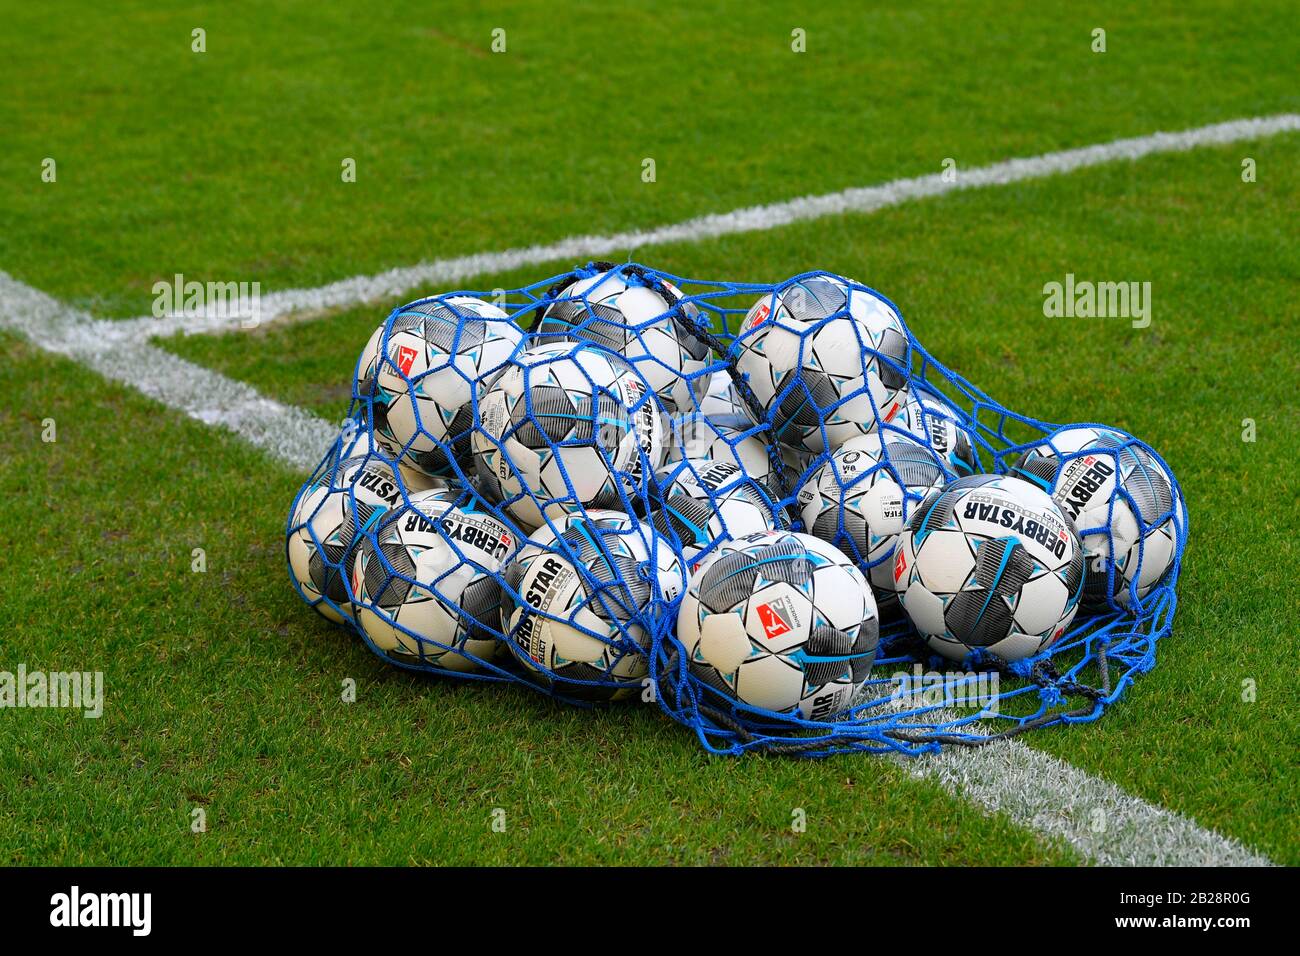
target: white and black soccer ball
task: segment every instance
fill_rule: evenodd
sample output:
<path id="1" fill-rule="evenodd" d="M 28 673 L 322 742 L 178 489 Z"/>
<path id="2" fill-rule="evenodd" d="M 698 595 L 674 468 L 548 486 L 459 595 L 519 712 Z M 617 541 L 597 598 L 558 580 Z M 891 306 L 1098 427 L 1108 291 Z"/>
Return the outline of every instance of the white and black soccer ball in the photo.
<path id="1" fill-rule="evenodd" d="M 657 280 L 663 291 L 653 288 L 643 277 L 626 274 L 617 269 L 579 279 L 562 290 L 557 298 L 545 307 L 533 333 L 543 342 L 557 336 L 589 341 L 626 357 L 650 385 L 669 413 L 693 409 L 709 384 L 706 374 L 712 353 L 680 313 L 693 322 L 699 322 L 699 311 L 692 302 L 680 303 L 682 293 L 668 281 Z"/>
<path id="2" fill-rule="evenodd" d="M 697 413 L 674 417 L 671 423 L 671 433 L 666 458 L 668 464 L 690 459 L 710 459 L 716 461 L 728 461 L 737 465 L 746 476 L 767 484 L 772 480 L 773 470 L 768 447 L 762 437 L 765 433 L 757 430 L 752 422 L 740 425 L 717 424 Z"/>
<path id="3" fill-rule="evenodd" d="M 538 682 L 562 695 L 585 700 L 621 700 L 638 695 L 648 671 L 647 653 L 654 635 L 654 616 L 665 611 L 683 593 L 687 572 L 669 542 L 648 525 L 620 512 L 593 508 L 584 514 L 569 515 L 537 531 L 505 568 L 501 624 L 507 646 Z"/>
<path id="4" fill-rule="evenodd" d="M 373 334 L 357 365 L 356 392 L 363 401 L 369 399 L 376 443 L 411 467 L 428 475 L 454 474 L 453 459 L 465 474 L 471 470 L 471 434 L 475 419 L 475 406 L 486 381 L 496 374 L 517 349 L 524 334 L 502 309 L 470 296 L 453 296 L 414 303 L 402 308 Z"/>
<path id="5" fill-rule="evenodd" d="M 455 478 L 430 476 L 412 466 L 404 459 L 394 456 L 385 448 L 372 440 L 368 431 L 357 430 L 346 455 L 353 470 L 346 475 L 348 482 L 382 500 L 386 508 L 394 508 L 403 503 L 403 494 L 436 490 L 449 494 L 460 495 L 464 488 Z"/>
<path id="6" fill-rule="evenodd" d="M 329 620 L 340 623 L 354 615 L 347 583 L 358 536 L 385 512 L 401 504 L 404 495 L 421 490 L 433 481 L 419 474 L 397 478 L 391 462 L 375 451 L 366 432 L 352 432 L 350 439 L 341 439 L 336 445 L 331 462 L 322 473 L 314 476 L 302 487 L 291 511 L 286 539 L 286 554 L 292 578 L 303 599 Z"/>
<path id="7" fill-rule="evenodd" d="M 896 589 L 912 624 L 935 652 L 957 661 L 978 648 L 1011 662 L 1040 653 L 1062 636 L 1077 612 L 1082 591 L 1083 550 L 1072 520 L 1046 492 L 1029 482 L 1010 476 L 977 475 L 956 480 L 915 508 L 898 541 L 893 566 Z"/>
<path id="8" fill-rule="evenodd" d="M 739 328 L 733 348 L 739 371 L 743 373 L 778 441 L 814 452 L 833 450 L 849 438 L 876 430 L 880 421 L 892 422 L 901 414 L 908 397 L 909 338 L 899 315 L 883 300 L 835 276 L 823 274 L 802 279 L 764 297 L 752 306 Z"/>
<path id="9" fill-rule="evenodd" d="M 1075 427 L 1058 430 L 1044 443 L 1024 452 L 1010 473 L 1035 483 L 1050 493 L 1074 521 L 1081 534 L 1085 556 L 1084 601 L 1089 608 L 1130 605 L 1133 595 L 1143 599 L 1163 580 L 1173 566 L 1183 511 L 1168 474 L 1151 454 L 1118 431 L 1098 427 Z"/>
<path id="10" fill-rule="evenodd" d="M 542 526 L 547 515 L 556 520 L 580 509 L 622 507 L 621 491 L 633 499 L 641 494 L 650 475 L 664 463 L 663 420 L 644 379 L 624 358 L 585 342 L 564 341 L 531 346 L 513 358 L 487 390 L 480 403 L 481 426 L 471 436 L 476 466 L 483 492 L 529 530 Z"/>
<path id="11" fill-rule="evenodd" d="M 678 633 L 689 671 L 708 687 L 732 701 L 809 720 L 828 720 L 848 709 L 870 673 L 880 635 L 876 604 L 867 582 L 852 560 L 828 543 L 802 533 L 771 530 L 724 543 L 695 571 L 678 615 Z"/>
<path id="12" fill-rule="evenodd" d="M 499 620 L 501 600 L 499 572 L 505 560 L 518 550 L 519 540 L 500 520 L 468 503 L 458 506 L 449 501 L 443 489 L 411 494 L 410 503 L 384 515 L 370 534 L 362 536 L 354 558 L 352 588 L 355 598 L 358 624 L 377 649 L 398 661 L 457 672 L 471 672 L 496 656 L 501 644 L 492 629 Z"/>
<path id="13" fill-rule="evenodd" d="M 946 402 L 928 393 L 922 394 L 915 389 L 896 424 L 928 442 L 935 451 L 946 470 L 955 477 L 963 477 L 975 474 L 980 470 L 973 433 L 963 422 L 961 416 Z"/>
<path id="14" fill-rule="evenodd" d="M 870 581 L 882 615 L 898 606 L 894 583 L 892 554 L 909 515 L 927 496 L 943 487 L 948 479 L 931 449 L 918 438 L 887 431 L 882 438 L 877 432 L 851 440 L 809 477 L 797 494 L 797 505 L 806 531 L 829 542 L 854 559 Z"/>
<path id="15" fill-rule="evenodd" d="M 684 557 L 689 561 L 718 541 L 729 540 L 778 527 L 777 516 L 767 489 L 763 484 L 749 476 L 733 461 L 705 459 L 685 459 L 667 466 L 658 474 L 660 503 L 651 508 L 648 521 L 662 534 L 680 544 Z"/>

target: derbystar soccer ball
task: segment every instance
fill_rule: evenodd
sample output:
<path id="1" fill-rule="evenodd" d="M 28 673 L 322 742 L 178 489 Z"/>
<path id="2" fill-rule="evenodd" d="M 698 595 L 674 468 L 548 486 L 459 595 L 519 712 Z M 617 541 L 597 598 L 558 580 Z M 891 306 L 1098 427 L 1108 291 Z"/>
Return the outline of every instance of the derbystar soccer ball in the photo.
<path id="1" fill-rule="evenodd" d="M 957 477 L 965 477 L 976 473 L 980 469 L 975 450 L 976 445 L 972 433 L 962 422 L 956 411 L 945 402 L 929 395 L 912 394 L 896 424 L 929 443 L 939 457 L 946 471 Z"/>
<path id="2" fill-rule="evenodd" d="M 928 495 L 946 485 L 947 477 L 930 449 L 918 439 L 890 431 L 883 439 L 876 433 L 853 439 L 840 449 L 807 480 L 797 494 L 797 503 L 804 526 L 811 534 L 833 544 L 854 559 L 868 577 L 882 614 L 897 607 L 891 556 L 909 515 Z"/>
<path id="3" fill-rule="evenodd" d="M 475 406 L 485 381 L 493 376 L 517 349 L 524 334 L 503 310 L 468 295 L 419 302 L 405 307 L 374 333 L 359 361 L 356 386 L 358 397 L 369 398 L 376 442 L 414 468 L 430 476 L 453 473 L 453 459 L 465 474 L 471 470 L 471 432 L 474 424 Z"/>
<path id="4" fill-rule="evenodd" d="M 977 648 L 1011 662 L 1039 653 L 1062 635 L 1076 614 L 1082 590 L 1083 552 L 1074 524 L 1051 497 L 1035 485 L 1011 476 L 977 475 L 956 480 L 915 507 L 899 539 L 894 558 L 894 582 L 907 615 L 931 648 L 944 656 L 958 661 Z"/>
<path id="5" fill-rule="evenodd" d="M 562 694 L 585 700 L 618 700 L 635 696 L 648 672 L 647 651 L 653 636 L 651 617 L 677 598 L 685 586 L 686 572 L 668 541 L 646 524 L 619 512 L 592 508 L 585 514 L 570 515 L 536 532 L 506 567 L 501 626 L 508 647 L 540 683 Z"/>
<path id="6" fill-rule="evenodd" d="M 354 559 L 352 588 L 358 610 L 357 623 L 378 649 L 399 661 L 459 672 L 473 671 L 496 655 L 500 643 L 491 628 L 500 619 L 501 589 L 497 575 L 504 561 L 518 548 L 517 538 L 502 522 L 467 503 L 459 507 L 447 501 L 441 489 L 410 495 L 410 504 L 385 514 L 372 533 L 362 537 Z"/>
<path id="7" fill-rule="evenodd" d="M 286 553 L 291 575 L 303 599 L 329 620 L 339 623 L 353 614 L 347 579 L 358 534 L 386 511 L 401 504 L 403 494 L 421 490 L 430 479 L 419 476 L 397 478 L 390 463 L 374 450 L 365 432 L 353 432 L 350 440 L 339 440 L 325 471 L 309 480 L 300 491 L 291 512 L 286 540 Z"/>
<path id="8" fill-rule="evenodd" d="M 868 677 L 878 644 L 879 628 L 875 602 L 868 584 L 853 562 L 831 545 L 809 535 L 785 531 L 768 531 L 725 542 L 695 571 L 678 615 L 678 633 L 690 672 L 724 697 L 747 705 L 811 720 L 830 719 L 848 708 Z"/>
<path id="9" fill-rule="evenodd" d="M 666 456 L 667 464 L 689 459 L 708 459 L 733 462 L 746 476 L 767 484 L 773 475 L 771 459 L 761 431 L 755 433 L 752 421 L 743 426 L 719 425 L 697 413 L 680 416 L 672 420 L 672 433 Z"/>
<path id="10" fill-rule="evenodd" d="M 734 346 L 738 370 L 743 373 L 776 437 L 782 443 L 815 452 L 835 449 L 850 437 L 874 431 L 880 421 L 891 422 L 901 413 L 908 396 L 909 341 L 900 317 L 887 303 L 872 294 L 850 287 L 849 280 L 822 274 L 797 281 L 757 301 L 739 328 Z"/>
<path id="11" fill-rule="evenodd" d="M 1047 442 L 1023 453 L 1011 473 L 1037 484 L 1049 492 L 1073 520 L 1081 533 L 1086 562 L 1083 602 L 1092 609 L 1114 604 L 1126 608 L 1134 595 L 1144 598 L 1171 570 L 1177 550 L 1176 516 L 1181 522 L 1182 506 L 1175 498 L 1172 481 L 1160 464 L 1145 450 L 1120 433 L 1106 428 L 1078 427 L 1059 430 Z"/>
<path id="12" fill-rule="evenodd" d="M 689 301 L 674 309 L 682 293 L 670 283 L 660 280 L 668 297 L 646 284 L 642 278 L 614 270 L 578 280 L 559 292 L 559 298 L 547 305 L 534 331 L 538 338 L 544 341 L 556 336 L 589 341 L 626 357 L 642 375 L 670 412 L 693 408 L 708 386 L 708 377 L 702 373 L 709 366 L 710 351 L 682 317 L 683 311 L 692 323 L 700 320 L 698 309 Z"/>
<path id="13" fill-rule="evenodd" d="M 385 508 L 395 508 L 403 502 L 402 491 L 409 493 L 437 490 L 458 496 L 464 489 L 455 478 L 430 476 L 415 468 L 402 458 L 396 458 L 385 448 L 372 440 L 368 432 L 359 429 L 350 443 L 348 459 L 353 462 L 361 461 L 359 469 L 349 474 L 348 480 L 383 500 Z"/>
<path id="14" fill-rule="evenodd" d="M 644 379 L 624 358 L 584 342 L 554 342 L 530 347 L 518 355 L 493 382 L 480 402 L 481 427 L 473 432 L 472 445 L 483 491 L 529 530 L 543 525 L 544 515 L 557 519 L 581 509 L 621 506 L 620 490 L 633 498 L 641 492 L 644 480 L 664 463 L 663 422 Z"/>
<path id="15" fill-rule="evenodd" d="M 654 527 L 671 540 L 679 543 L 686 559 L 691 560 L 716 541 L 730 539 L 777 528 L 777 519 L 768 493 L 761 483 L 750 477 L 733 461 L 715 461 L 711 459 L 688 459 L 666 466 L 657 477 L 661 490 L 662 504 L 653 508 L 649 517 Z"/>

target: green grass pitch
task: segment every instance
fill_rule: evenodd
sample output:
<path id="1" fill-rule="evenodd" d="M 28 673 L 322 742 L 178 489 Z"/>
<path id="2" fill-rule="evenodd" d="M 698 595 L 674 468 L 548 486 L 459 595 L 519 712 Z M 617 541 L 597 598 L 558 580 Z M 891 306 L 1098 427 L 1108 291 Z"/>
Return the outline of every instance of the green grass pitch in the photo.
<path id="1" fill-rule="evenodd" d="M 184 8 L 76 3 L 70 15 L 4 1 L 0 54 L 0 270 L 77 307 L 111 318 L 149 314 L 153 282 L 173 276 L 260 281 L 264 292 L 308 286 L 424 260 L 675 222 L 692 216 L 938 171 L 949 156 L 961 167 L 1241 117 L 1300 111 L 1293 71 L 1299 49 L 1286 4 L 1165 3 L 1148 10 L 960 2 L 888 12 L 837 2 L 806 13 L 780 4 L 738 4 L 725 16 L 685 2 L 612 17 L 605 5 L 526 2 L 482 12 L 397 2 L 361 12 L 292 2 Z M 107 706 L 99 721 L 61 710 L 0 711 L 0 860 L 9 863 L 654 863 L 1079 864 L 1076 851 L 864 754 L 819 761 L 709 758 L 689 733 L 647 707 L 576 712 L 524 692 L 431 680 L 393 670 L 302 606 L 283 572 L 283 516 L 303 477 L 241 442 L 0 331 L 0 668 L 104 670 Z M 1178 474 L 1193 526 L 1173 632 L 1158 663 L 1100 723 L 1031 734 L 1028 743 L 1289 865 L 1300 863 L 1294 747 L 1300 733 L 1292 681 L 1300 558 L 1295 544 L 1300 300 L 1300 134 L 1286 134 L 732 237 L 637 250 L 637 259 L 685 276 L 771 282 L 814 267 L 848 274 L 890 295 L 928 349 L 1004 404 L 1047 420 L 1113 422 L 1154 445 Z M 355 354 L 397 299 L 225 335 L 167 338 L 165 349 L 332 420 L 343 416 Z M 1065 277 L 1152 282 L 1153 323 L 1044 318 L 1042 286 Z M 526 285 L 574 262 L 471 280 L 480 289 Z M 806 29 L 808 53 L 790 51 L 793 28 Z M 507 52 L 490 52 L 492 29 L 506 29 Z M 1093 28 L 1107 29 L 1107 52 L 1091 51 Z M 206 29 L 206 53 L 191 52 L 191 30 Z M 191 832 L 193 809 L 207 811 L 207 833 Z M 56 159 L 57 182 L 40 181 L 44 158 Z M 207 551 L 206 573 L 190 571 L 195 547 Z M 357 160 L 357 182 L 340 181 L 345 158 Z M 641 181 L 643 158 L 656 159 L 656 182 Z M 1256 161 L 1256 182 L 1241 181 L 1243 158 Z M 47 418 L 58 422 L 57 442 L 40 440 Z M 341 701 L 344 680 L 357 682 L 356 703 Z M 794 809 L 807 812 L 806 832 L 791 831 Z"/>

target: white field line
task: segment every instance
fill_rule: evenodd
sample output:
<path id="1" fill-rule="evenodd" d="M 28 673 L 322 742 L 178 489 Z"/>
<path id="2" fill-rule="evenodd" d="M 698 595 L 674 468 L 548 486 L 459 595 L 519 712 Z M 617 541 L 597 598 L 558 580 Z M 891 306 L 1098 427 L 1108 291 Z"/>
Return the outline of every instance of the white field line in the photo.
<path id="1" fill-rule="evenodd" d="M 41 348 L 72 359 L 97 371 L 107 379 L 123 383 L 205 424 L 224 427 L 298 470 L 312 469 L 339 430 L 311 414 L 262 396 L 254 388 L 182 359 L 117 326 L 123 323 L 94 319 L 0 272 L 0 328 L 16 331 Z"/>
<path id="2" fill-rule="evenodd" d="M 973 748 L 950 747 L 936 754 L 895 758 L 909 773 L 932 781 L 991 812 L 1000 812 L 1022 826 L 1066 842 L 1092 864 L 1107 866 L 1270 866 L 1272 862 L 1237 842 L 1168 809 L 1147 802 L 1056 757 L 1014 740 Z M 929 716 L 934 721 L 954 719 L 959 715 L 939 712 Z M 977 734 L 979 729 L 967 724 L 962 731 Z"/>
<path id="3" fill-rule="evenodd" d="M 444 260 L 346 280 L 315 289 L 279 292 L 262 299 L 262 319 L 268 321 L 298 310 L 323 310 L 400 297 L 421 284 L 452 284 L 475 276 L 558 260 L 579 260 L 661 244 L 760 230 L 850 212 L 865 212 L 948 192 L 1040 178 L 1113 161 L 1259 138 L 1300 129 L 1300 114 L 1287 114 L 1212 125 L 1178 133 L 1163 133 L 1001 163 L 962 172 L 953 183 L 934 175 L 705 217 L 654 230 L 572 238 L 555 244 Z M 906 762 L 909 770 L 1037 832 L 1065 840 L 1088 859 L 1099 864 L 1170 865 L 1268 865 L 1269 860 L 1181 815 L 1149 803 L 1042 752 L 1015 741 L 977 749 L 956 748 Z M 124 322 L 99 320 L 71 308 L 0 271 L 0 328 L 13 330 L 45 350 L 71 358 L 200 421 L 231 430 L 290 466 L 306 471 L 322 456 L 337 428 L 308 413 L 265 398 L 250 387 L 183 360 L 148 343 L 149 337 L 174 332 L 208 332 L 239 325 L 237 319 L 141 319 Z"/>
<path id="4" fill-rule="evenodd" d="M 921 198 L 1042 178 L 1122 160 L 1136 160 L 1153 154 L 1182 152 L 1199 147 L 1229 144 L 1300 130 L 1300 114 L 1281 114 L 1225 122 L 1173 133 L 1161 132 L 958 171 L 955 179 L 946 182 L 939 173 L 709 215 L 658 228 L 605 235 L 574 236 L 555 243 L 444 259 L 345 279 L 316 288 L 286 290 L 262 296 L 260 323 L 269 323 L 297 311 L 314 312 L 398 299 L 421 287 L 440 292 L 473 278 L 556 261 L 571 265 L 602 257 L 620 258 L 647 247 L 759 231 L 846 213 L 868 213 Z M 144 335 L 197 334 L 239 328 L 240 318 L 212 315 L 200 317 L 159 318 L 148 316 L 132 321 Z"/>

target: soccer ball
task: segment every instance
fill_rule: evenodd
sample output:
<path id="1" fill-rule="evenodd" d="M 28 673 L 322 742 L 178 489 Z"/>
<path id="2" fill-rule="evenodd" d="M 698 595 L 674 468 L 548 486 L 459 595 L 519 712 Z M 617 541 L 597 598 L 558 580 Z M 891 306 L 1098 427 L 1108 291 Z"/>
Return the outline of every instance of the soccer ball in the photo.
<path id="1" fill-rule="evenodd" d="M 665 460 L 669 464 L 685 460 L 707 458 L 716 461 L 728 461 L 738 466 L 745 475 L 763 483 L 769 483 L 773 474 L 772 465 L 767 446 L 761 437 L 763 433 L 745 434 L 755 430 L 752 422 L 739 427 L 715 424 L 697 413 L 674 418 L 672 426 L 673 432 Z"/>
<path id="2" fill-rule="evenodd" d="M 629 359 L 670 411 L 692 409 L 708 385 L 709 348 L 677 313 L 673 306 L 681 299 L 681 292 L 670 283 L 661 280 L 668 297 L 636 277 L 613 270 L 577 280 L 562 291 L 560 297 L 546 306 L 534 331 L 539 340 L 545 341 L 557 336 L 594 343 Z M 679 307 L 695 323 L 700 315 L 693 303 L 686 302 Z"/>
<path id="3" fill-rule="evenodd" d="M 464 473 L 470 470 L 475 404 L 485 381 L 493 376 L 517 349 L 524 334 L 501 309 L 468 295 L 425 301 L 406 306 L 374 333 L 358 364 L 357 393 L 370 398 L 376 442 L 414 468 L 430 476 L 453 473 L 453 458 Z"/>
<path id="4" fill-rule="evenodd" d="M 1010 472 L 1048 490 L 1080 529 L 1085 556 L 1084 601 L 1086 607 L 1128 606 L 1133 595 L 1144 598 L 1171 570 L 1177 550 L 1176 515 L 1181 521 L 1182 505 L 1175 498 L 1172 481 L 1156 460 L 1145 450 L 1120 433 L 1106 428 L 1078 427 L 1056 431 L 1047 442 L 1025 452 Z"/>
<path id="5" fill-rule="evenodd" d="M 949 473 L 960 478 L 974 474 L 980 469 L 972 433 L 964 426 L 955 410 L 942 401 L 913 394 L 908 400 L 898 424 L 930 444 Z"/>
<path id="6" fill-rule="evenodd" d="M 1077 612 L 1082 589 L 1083 553 L 1073 521 L 1045 491 L 1017 477 L 978 475 L 958 479 L 914 509 L 898 541 L 893 567 L 896 588 L 909 618 L 932 649 L 949 659 L 960 660 L 977 647 L 1010 662 L 1039 653 L 1062 636 Z"/>
<path id="7" fill-rule="evenodd" d="M 670 539 L 680 543 L 684 557 L 690 561 L 715 542 L 777 528 L 777 519 L 766 489 L 756 480 L 746 475 L 735 462 L 706 459 L 688 459 L 665 467 L 658 475 L 663 504 L 652 509 L 649 518 L 655 528 Z"/>
<path id="8" fill-rule="evenodd" d="M 908 397 L 909 340 L 900 317 L 886 302 L 865 291 L 852 288 L 846 279 L 824 274 L 800 280 L 757 301 L 743 320 L 734 345 L 738 370 L 744 373 L 778 441 L 814 452 L 834 450 L 850 437 L 875 430 L 880 421 L 890 422 L 900 415 Z"/>
<path id="9" fill-rule="evenodd" d="M 632 497 L 641 492 L 644 478 L 664 463 L 663 423 L 644 379 L 625 359 L 587 343 L 553 342 L 526 348 L 494 381 L 480 402 L 481 425 L 471 436 L 476 466 L 484 492 L 529 530 L 542 526 L 546 516 L 556 519 L 579 509 L 621 506 L 620 490 Z"/>
<path id="10" fill-rule="evenodd" d="M 879 627 L 875 602 L 865 578 L 849 558 L 827 543 L 804 533 L 767 531 L 726 542 L 695 571 L 678 616 L 678 633 L 690 672 L 720 695 L 746 705 L 812 720 L 829 719 L 849 708 L 869 674 L 878 643 Z"/>
<path id="11" fill-rule="evenodd" d="M 499 618 L 502 591 L 497 575 L 504 561 L 517 549 L 517 539 L 501 521 L 471 506 L 451 504 L 441 489 L 410 495 L 410 504 L 384 515 L 372 534 L 363 535 L 352 566 L 358 624 L 377 648 L 398 661 L 458 672 L 472 671 L 496 655 L 500 642 L 490 628 Z"/>
<path id="12" fill-rule="evenodd" d="M 686 572 L 668 541 L 644 523 L 619 512 L 593 508 L 584 514 L 570 515 L 536 532 L 505 568 L 501 623 L 508 647 L 540 684 L 573 698 L 589 700 L 618 700 L 635 696 L 648 670 L 647 652 L 653 635 L 647 628 L 654 613 L 677 598 L 685 587 Z"/>
<path id="13" fill-rule="evenodd" d="M 394 508 L 402 503 L 402 492 L 422 492 L 437 489 L 449 494 L 461 494 L 461 484 L 453 478 L 430 476 L 416 469 L 403 459 L 391 457 L 391 453 L 373 441 L 367 431 L 357 431 L 348 451 L 348 460 L 353 463 L 361 463 L 348 474 L 347 481 L 381 499 L 385 508 Z"/>
<path id="14" fill-rule="evenodd" d="M 304 600 L 327 619 L 340 624 L 354 613 L 347 587 L 348 570 L 358 534 L 383 513 L 401 503 L 404 488 L 408 493 L 424 487 L 423 482 L 407 483 L 405 474 L 399 481 L 390 464 L 374 451 L 367 435 L 363 431 L 337 443 L 325 471 L 309 480 L 301 489 L 292 508 L 286 538 L 286 553 L 291 576 Z"/>
<path id="15" fill-rule="evenodd" d="M 883 439 L 876 433 L 853 439 L 838 451 L 809 478 L 798 492 L 797 501 L 804 527 L 815 536 L 833 544 L 854 559 L 871 581 L 881 615 L 898 606 L 890 558 L 909 514 L 931 493 L 945 486 L 947 478 L 930 449 L 918 439 L 890 431 Z"/>

